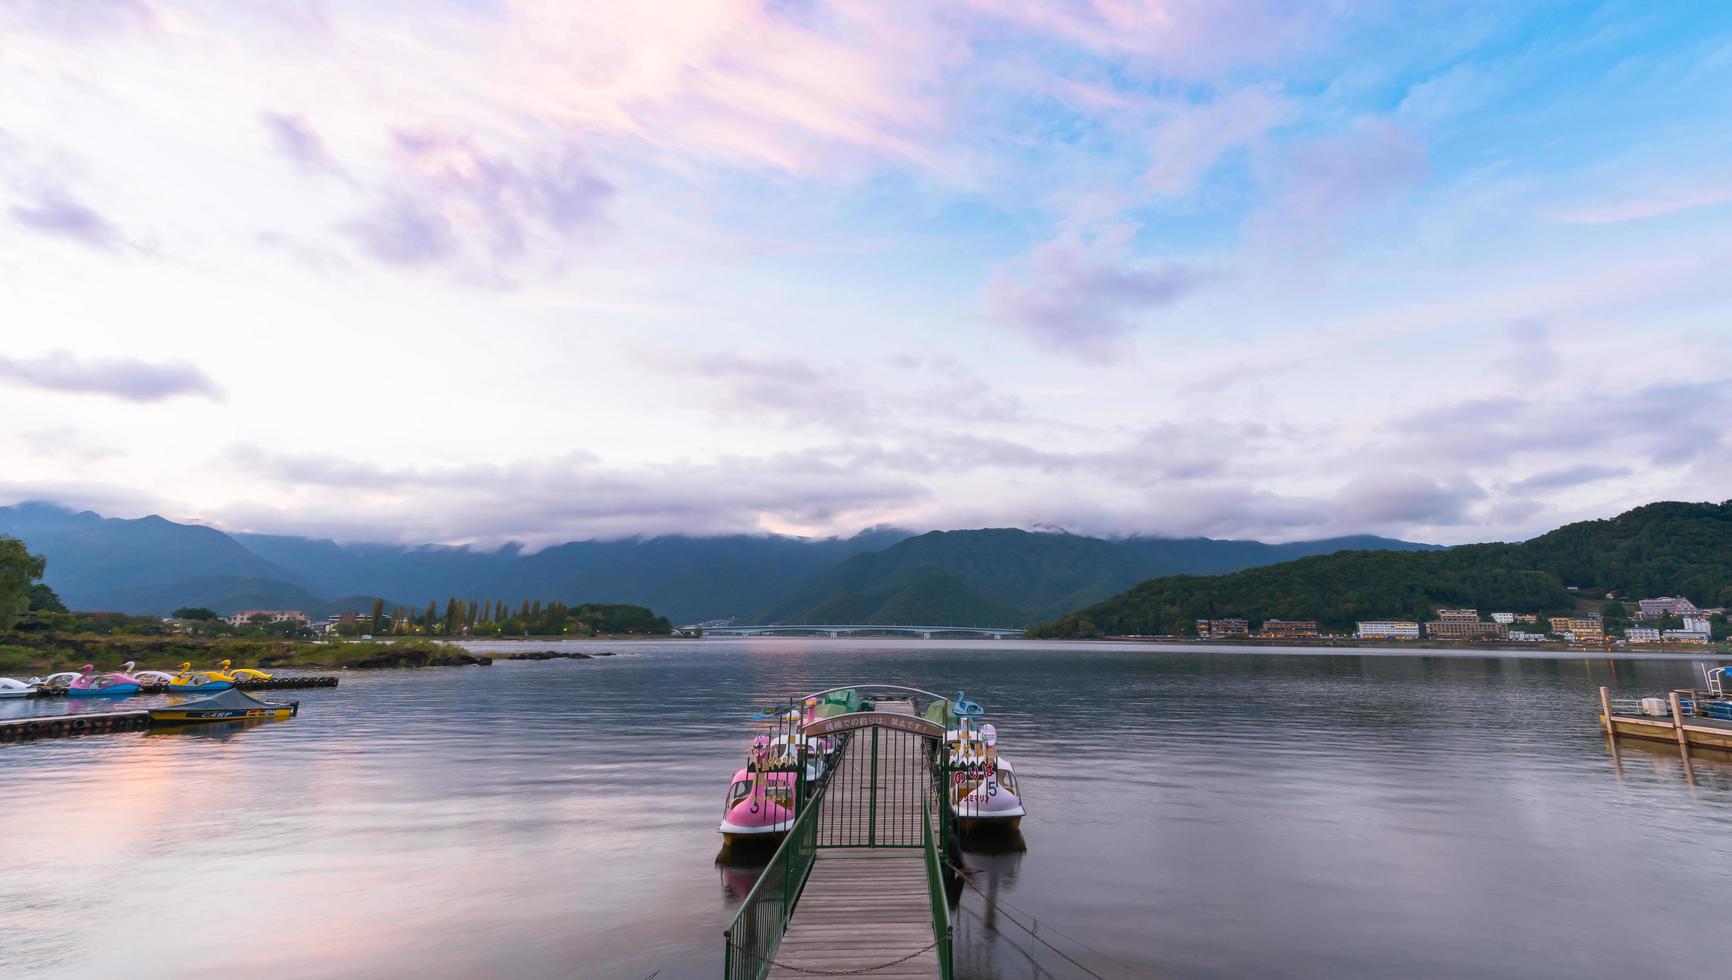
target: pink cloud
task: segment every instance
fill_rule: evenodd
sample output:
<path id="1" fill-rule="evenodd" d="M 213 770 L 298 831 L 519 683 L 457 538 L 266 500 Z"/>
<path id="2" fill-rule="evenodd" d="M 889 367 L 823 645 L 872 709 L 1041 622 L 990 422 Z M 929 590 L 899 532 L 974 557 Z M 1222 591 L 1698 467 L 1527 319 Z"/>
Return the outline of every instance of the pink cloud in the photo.
<path id="1" fill-rule="evenodd" d="M 1629 222 L 1667 215 L 1696 208 L 1732 203 L 1732 189 L 1713 189 L 1701 191 L 1674 191 L 1651 196 L 1634 198 L 1558 215 L 1558 219 L 1567 223 L 1593 225 Z"/>
<path id="2" fill-rule="evenodd" d="M 991 318 L 1019 330 L 1044 348 L 1086 360 L 1103 361 L 1120 352 L 1126 341 L 1150 311 L 1173 304 L 1205 282 L 1208 274 L 1177 263 L 1134 264 L 1127 256 L 1132 227 L 1119 224 L 1091 237 L 1071 232 L 1034 248 L 1027 256 L 1000 271 L 986 286 L 985 298 Z"/>
<path id="3" fill-rule="evenodd" d="M 1254 86 L 1232 92 L 1216 101 L 1186 108 L 1164 121 L 1156 132 L 1151 147 L 1153 163 L 1144 176 L 1145 183 L 1157 196 L 1170 197 L 1187 194 L 1225 152 L 1254 140 L 1292 116 L 1293 110 L 1272 87 Z"/>
<path id="4" fill-rule="evenodd" d="M 375 208 L 347 229 L 373 257 L 398 265 L 428 265 L 458 258 L 466 252 L 492 263 L 515 260 L 524 254 L 531 239 L 550 239 L 557 245 L 599 224 L 616 191 L 613 185 L 595 172 L 582 148 L 570 144 L 541 159 L 524 164 L 479 148 L 470 139 L 419 130 L 394 133 L 398 171 Z"/>
<path id="5" fill-rule="evenodd" d="M 1270 0 L 970 0 L 974 9 L 1032 34 L 1048 36 L 1101 54 L 1134 56 L 1147 61 L 1156 74 L 1188 78 L 1213 78 L 1237 66 L 1279 59 L 1314 44 L 1335 14 L 1322 5 L 1281 4 Z"/>
<path id="6" fill-rule="evenodd" d="M 1305 142 L 1280 159 L 1263 160 L 1261 167 L 1276 196 L 1272 208 L 1258 219 L 1265 228 L 1314 235 L 1391 198 L 1420 179 L 1428 172 L 1426 146 L 1404 129 L 1386 120 L 1368 117 L 1345 131 Z"/>

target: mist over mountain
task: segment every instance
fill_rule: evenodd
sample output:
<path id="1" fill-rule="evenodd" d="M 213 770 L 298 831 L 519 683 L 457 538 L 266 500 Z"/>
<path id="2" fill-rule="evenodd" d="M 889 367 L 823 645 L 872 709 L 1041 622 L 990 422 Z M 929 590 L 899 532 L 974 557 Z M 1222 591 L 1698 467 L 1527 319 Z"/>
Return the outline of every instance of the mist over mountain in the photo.
<path id="1" fill-rule="evenodd" d="M 739 616 L 768 605 L 787 592 L 856 553 L 881 549 L 905 538 L 909 531 L 873 528 L 848 538 L 811 539 L 772 535 L 735 535 L 715 537 L 667 536 L 569 542 L 527 554 L 518 545 L 489 550 L 434 545 L 409 547 L 375 544 L 339 544 L 331 541 L 269 535 L 238 534 L 236 541 L 301 580 L 317 581 L 327 591 L 406 596 L 412 603 L 451 596 L 499 599 L 515 603 L 524 599 L 645 605 L 681 624 Z"/>
<path id="2" fill-rule="evenodd" d="M 681 623 L 733 618 L 749 622 L 830 622 L 1022 625 L 1100 600 L 1139 581 L 1176 571 L 1219 573 L 1349 548 L 1417 549 L 1434 547 L 1369 536 L 1274 545 L 1250 541 L 1137 538 L 1106 540 L 1063 533 L 997 529 L 933 532 L 916 536 L 900 529 L 874 528 L 847 538 L 811 539 L 776 535 L 680 536 L 570 542 L 528 554 L 515 545 L 492 550 L 434 545 L 415 547 L 257 534 L 235 534 L 158 518 L 116 519 L 48 504 L 28 503 L 0 509 L 0 533 L 17 537 L 49 561 L 45 580 L 74 608 L 162 615 L 182 605 L 201 605 L 226 613 L 242 608 L 300 608 L 314 615 L 368 608 L 376 595 L 393 607 L 459 598 L 640 604 Z"/>

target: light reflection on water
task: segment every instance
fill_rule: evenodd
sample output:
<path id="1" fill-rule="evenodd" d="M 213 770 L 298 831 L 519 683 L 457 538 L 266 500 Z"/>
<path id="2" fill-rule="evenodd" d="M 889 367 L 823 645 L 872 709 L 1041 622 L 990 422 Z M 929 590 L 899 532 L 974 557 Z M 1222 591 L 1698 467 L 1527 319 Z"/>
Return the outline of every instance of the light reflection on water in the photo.
<path id="1" fill-rule="evenodd" d="M 1492 976 L 1674 975 L 1732 952 L 1724 911 L 1732 899 L 1732 760 L 1698 753 L 1691 786 L 1675 749 L 1622 742 L 1620 775 L 1594 725 L 1598 684 L 1634 696 L 1692 683 L 1690 662 L 1202 652 L 1103 645 L 781 639 L 604 644 L 617 658 L 346 675 L 340 688 L 271 694 L 303 701 L 296 720 L 196 735 L 107 734 L 0 747 L 0 971 L 8 975 L 161 976 L 243 969 L 262 975 L 708 977 L 719 973 L 722 930 L 756 869 L 716 864 L 721 793 L 742 758 L 751 709 L 786 695 L 865 679 L 967 693 L 987 706 L 1027 795 L 1026 853 L 969 854 L 972 881 L 1007 904 L 999 912 L 968 890 L 958 911 L 958 963 L 965 977 L 1081 975 L 1002 918 L 1038 919 L 1042 935 L 1105 976 L 1365 975 Z M 145 704 L 149 701 L 0 703 L 0 715 Z"/>

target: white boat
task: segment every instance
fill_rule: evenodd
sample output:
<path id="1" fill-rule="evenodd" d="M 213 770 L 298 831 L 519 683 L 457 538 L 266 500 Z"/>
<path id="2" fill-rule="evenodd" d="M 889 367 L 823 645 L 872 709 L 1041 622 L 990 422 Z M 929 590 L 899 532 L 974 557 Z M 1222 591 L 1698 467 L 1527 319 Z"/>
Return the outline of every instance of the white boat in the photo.
<path id="1" fill-rule="evenodd" d="M 72 682 L 81 676 L 80 672 L 66 671 L 51 674 L 44 678 L 35 678 L 32 682 L 37 686 L 62 690 L 69 689 Z"/>
<path id="2" fill-rule="evenodd" d="M 0 698 L 22 698 L 30 696 L 34 688 L 31 684 L 8 677 L 0 677 Z"/>
<path id="3" fill-rule="evenodd" d="M 1014 768 L 1009 760 L 997 751 L 997 731 L 991 724 L 983 725 L 978 731 L 971 729 L 966 718 L 958 719 L 958 728 L 947 732 L 946 739 L 951 774 L 950 801 L 961 832 L 1017 829 L 1026 811 L 1019 794 Z"/>

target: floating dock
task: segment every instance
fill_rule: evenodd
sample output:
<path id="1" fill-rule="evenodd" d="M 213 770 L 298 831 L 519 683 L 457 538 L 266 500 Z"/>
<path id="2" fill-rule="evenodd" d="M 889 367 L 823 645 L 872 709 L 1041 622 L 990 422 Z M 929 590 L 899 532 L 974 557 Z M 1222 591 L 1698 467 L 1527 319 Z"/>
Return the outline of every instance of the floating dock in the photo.
<path id="1" fill-rule="evenodd" d="M 241 690 L 276 690 L 330 688 L 340 684 L 340 675 L 297 675 L 276 677 L 269 680 L 253 680 L 236 682 L 234 687 Z M 140 687 L 138 694 L 184 693 L 167 684 L 145 684 Z M 29 695 L 34 698 L 68 696 L 68 688 L 38 688 Z"/>
<path id="2" fill-rule="evenodd" d="M 151 724 L 151 717 L 147 709 L 125 711 L 99 712 L 26 717 L 0 720 L 0 742 L 53 737 L 147 730 Z"/>
<path id="3" fill-rule="evenodd" d="M 1712 696 L 1711 692 L 1693 691 L 1673 691 L 1664 699 L 1642 699 L 1650 701 L 1664 701 L 1665 714 L 1646 713 L 1641 700 L 1612 699 L 1608 688 L 1600 687 L 1601 709 L 1599 718 L 1602 729 L 1610 737 L 1625 736 L 1677 744 L 1685 747 L 1708 748 L 1732 751 L 1732 721 L 1695 714 L 1695 706 Z"/>

